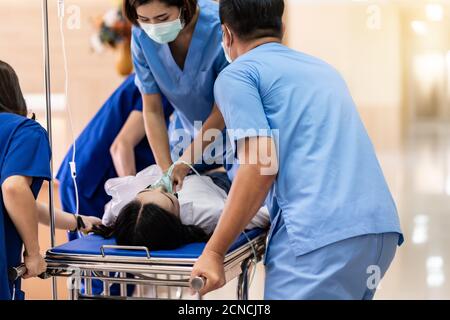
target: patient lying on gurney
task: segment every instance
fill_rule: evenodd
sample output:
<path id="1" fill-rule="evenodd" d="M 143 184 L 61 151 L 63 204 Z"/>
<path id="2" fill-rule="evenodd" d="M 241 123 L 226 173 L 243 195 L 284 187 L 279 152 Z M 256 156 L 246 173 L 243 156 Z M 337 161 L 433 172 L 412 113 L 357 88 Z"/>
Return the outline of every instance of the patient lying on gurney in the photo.
<path id="1" fill-rule="evenodd" d="M 141 172 L 135 177 L 128 177 L 112 179 L 107 182 L 105 186 L 106 191 L 113 199 L 106 206 L 103 221 L 104 227 L 98 228 L 96 233 L 108 238 L 115 237 L 118 245 L 131 246 L 145 246 L 154 251 L 163 250 L 172 250 L 184 245 L 197 242 L 206 242 L 214 231 L 224 207 L 231 184 L 225 172 L 216 172 L 202 176 L 190 175 L 186 177 L 181 190 L 174 194 L 167 192 L 164 187 L 152 188 L 162 175 L 161 170 L 155 165 Z M 269 224 L 269 214 L 267 209 L 263 206 L 246 229 L 267 228 Z"/>

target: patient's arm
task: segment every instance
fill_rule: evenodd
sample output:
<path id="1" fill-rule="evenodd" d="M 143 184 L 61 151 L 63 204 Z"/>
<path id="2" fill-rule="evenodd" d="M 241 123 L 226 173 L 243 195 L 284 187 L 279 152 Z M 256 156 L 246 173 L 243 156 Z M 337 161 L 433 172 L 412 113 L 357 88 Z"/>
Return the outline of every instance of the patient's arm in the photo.
<path id="1" fill-rule="evenodd" d="M 75 218 L 73 214 L 67 213 L 59 209 L 55 209 L 55 228 L 59 229 L 71 231 L 77 229 L 77 223 Z M 42 203 L 37 203 L 37 206 L 39 222 L 45 225 L 50 226 L 50 214 L 49 207 Z M 92 226 L 101 224 L 101 220 L 95 217 L 82 216 L 83 221 L 86 225 L 86 229 L 80 231 L 86 232 L 90 232 L 92 230 Z"/>
<path id="2" fill-rule="evenodd" d="M 134 148 L 145 138 L 145 129 L 143 116 L 142 112 L 137 111 L 133 111 L 130 115 L 119 134 L 112 145 L 110 151 L 116 171 L 119 177 L 136 175 L 137 171 L 135 161 L 135 155 Z"/>

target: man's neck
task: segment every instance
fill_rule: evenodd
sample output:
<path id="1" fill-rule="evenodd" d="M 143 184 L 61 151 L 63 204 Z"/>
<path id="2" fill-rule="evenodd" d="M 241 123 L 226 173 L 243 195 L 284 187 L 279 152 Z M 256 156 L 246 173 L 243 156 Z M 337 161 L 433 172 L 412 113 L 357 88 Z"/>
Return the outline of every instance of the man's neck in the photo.
<path id="1" fill-rule="evenodd" d="M 241 56 L 254 49 L 262 45 L 275 42 L 276 43 L 280 43 L 282 42 L 280 38 L 276 37 L 263 37 L 265 38 L 260 38 L 255 40 L 247 41 L 248 42 L 239 41 L 236 43 L 237 47 L 238 55 Z"/>

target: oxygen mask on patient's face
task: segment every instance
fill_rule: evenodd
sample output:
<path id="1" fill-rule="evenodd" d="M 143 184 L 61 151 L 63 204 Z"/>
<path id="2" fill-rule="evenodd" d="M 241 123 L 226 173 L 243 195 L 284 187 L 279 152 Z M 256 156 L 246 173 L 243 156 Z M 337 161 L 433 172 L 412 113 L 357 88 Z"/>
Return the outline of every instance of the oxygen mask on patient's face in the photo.
<path id="1" fill-rule="evenodd" d="M 168 173 L 170 172 L 167 172 L 154 184 L 147 188 L 153 190 L 161 188 L 166 192 L 173 194 L 174 194 L 173 185 L 173 183 L 171 178 L 171 174 Z"/>
<path id="2" fill-rule="evenodd" d="M 178 196 L 176 192 L 173 187 L 172 174 L 174 169 L 176 165 L 183 164 L 189 167 L 199 176 L 201 175 L 189 164 L 185 162 L 181 161 L 178 161 L 173 164 L 172 165 L 166 173 L 164 173 L 162 177 L 155 183 L 148 188 L 149 189 L 153 190 L 161 188 L 166 192 L 173 194 L 176 196 Z"/>

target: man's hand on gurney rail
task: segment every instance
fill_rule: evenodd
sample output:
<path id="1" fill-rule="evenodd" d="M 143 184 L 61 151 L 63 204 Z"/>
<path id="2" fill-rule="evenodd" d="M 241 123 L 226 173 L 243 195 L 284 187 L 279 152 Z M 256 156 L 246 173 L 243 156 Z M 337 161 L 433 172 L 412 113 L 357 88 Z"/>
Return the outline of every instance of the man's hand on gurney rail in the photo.
<path id="1" fill-rule="evenodd" d="M 202 296 L 209 292 L 216 290 L 224 286 L 226 282 L 224 264 L 224 255 L 205 249 L 202 255 L 197 262 L 194 267 L 191 275 L 191 279 L 197 277 L 201 277 L 206 279 L 205 285 L 199 293 Z M 192 296 L 196 292 L 191 292 Z"/>

